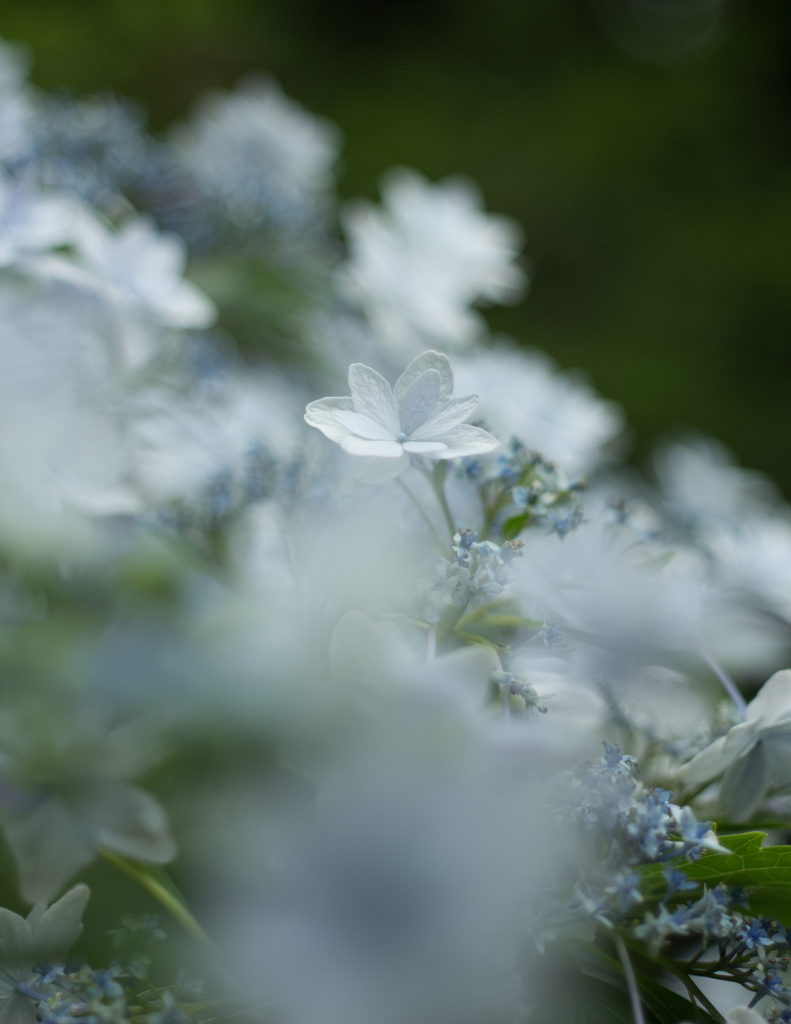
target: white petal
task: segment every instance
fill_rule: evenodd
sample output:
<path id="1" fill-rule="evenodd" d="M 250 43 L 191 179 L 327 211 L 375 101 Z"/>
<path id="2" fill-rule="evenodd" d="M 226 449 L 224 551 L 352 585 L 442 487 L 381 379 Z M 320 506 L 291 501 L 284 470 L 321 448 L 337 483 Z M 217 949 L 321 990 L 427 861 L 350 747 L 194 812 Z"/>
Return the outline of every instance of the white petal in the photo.
<path id="1" fill-rule="evenodd" d="M 443 458 L 454 458 L 482 454 L 495 448 L 500 444 L 496 438 L 481 428 L 466 424 L 461 424 L 437 438 L 448 445 L 448 450 L 443 454 Z"/>
<path id="2" fill-rule="evenodd" d="M 396 383 L 394 389 L 395 398 L 400 404 L 413 381 L 428 369 L 435 369 L 440 375 L 441 382 L 440 393 L 440 401 L 446 401 L 452 397 L 453 389 L 453 376 L 449 360 L 444 354 L 431 350 L 424 353 L 411 362 Z"/>
<path id="3" fill-rule="evenodd" d="M 410 436 L 434 414 L 438 406 L 441 386 L 441 379 L 439 374 L 434 368 L 426 371 L 414 380 L 399 403 L 401 430 Z"/>
<path id="4" fill-rule="evenodd" d="M 308 424 L 322 431 L 329 439 L 338 443 L 348 435 L 349 431 L 336 420 L 333 414 L 338 411 L 355 411 L 352 397 L 329 397 L 308 403 L 304 418 Z"/>
<path id="5" fill-rule="evenodd" d="M 395 435 L 373 419 L 360 413 L 341 410 L 331 413 L 335 420 L 354 434 L 360 437 L 375 440 L 395 441 Z"/>
<path id="6" fill-rule="evenodd" d="M 403 453 L 402 445 L 394 441 L 364 439 L 348 433 L 339 443 L 345 452 L 355 455 L 389 459 L 402 457 Z"/>
<path id="7" fill-rule="evenodd" d="M 759 742 L 747 756 L 740 759 L 726 772 L 720 793 L 720 799 L 729 812 L 729 820 L 739 823 L 747 821 L 756 810 L 771 781 L 768 775 L 766 759 L 764 755 L 763 745 Z"/>
<path id="8" fill-rule="evenodd" d="M 403 444 L 404 451 L 416 454 L 429 455 L 442 453 L 446 452 L 448 447 L 445 443 L 437 441 L 408 441 Z"/>
<path id="9" fill-rule="evenodd" d="M 400 430 L 398 413 L 392 390 L 386 380 L 374 370 L 360 363 L 350 365 L 348 378 L 355 411 L 369 417 L 384 426 L 396 436 Z"/>
<path id="10" fill-rule="evenodd" d="M 414 433 L 410 432 L 410 438 L 416 440 L 435 438 L 445 434 L 463 422 L 478 406 L 481 398 L 475 394 L 462 399 L 458 399 L 439 406 L 431 417 L 424 422 Z"/>
<path id="11" fill-rule="evenodd" d="M 758 721 L 741 723 L 733 728 L 724 736 L 716 740 L 680 769 L 679 775 L 685 785 L 696 786 L 712 780 L 721 774 L 737 759 L 744 756 L 755 742 L 758 734 Z"/>
<path id="12" fill-rule="evenodd" d="M 763 685 L 754 699 L 747 705 L 746 712 L 747 721 L 762 717 L 766 722 L 791 709 L 791 670 L 787 669 L 774 673 L 767 682 Z"/>
<path id="13" fill-rule="evenodd" d="M 370 484 L 378 484 L 394 478 L 410 466 L 410 456 L 403 452 L 400 459 L 390 459 L 370 458 L 364 459 L 361 465 L 354 475 L 356 479 L 363 483 Z"/>

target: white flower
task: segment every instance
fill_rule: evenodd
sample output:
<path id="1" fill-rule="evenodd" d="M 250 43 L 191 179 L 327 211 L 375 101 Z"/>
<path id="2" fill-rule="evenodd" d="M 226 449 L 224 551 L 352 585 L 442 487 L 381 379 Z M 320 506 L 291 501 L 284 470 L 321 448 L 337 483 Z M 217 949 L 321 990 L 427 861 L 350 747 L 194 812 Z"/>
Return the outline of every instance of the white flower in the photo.
<path id="1" fill-rule="evenodd" d="M 35 979 L 33 968 L 36 964 L 64 956 L 82 934 L 83 928 L 81 919 L 90 895 L 90 889 L 81 883 L 70 890 L 48 909 L 44 903 L 38 903 L 25 918 L 5 908 L 0 908 L 0 958 L 2 965 L 0 972 L 0 1019 L 5 1024 L 35 1024 L 37 1018 L 35 1001 L 18 990 L 19 985 L 33 985 Z"/>
<path id="2" fill-rule="evenodd" d="M 735 466 L 728 450 L 718 442 L 707 438 L 694 438 L 683 443 L 676 443 L 657 451 L 656 466 L 664 498 L 671 514 L 687 526 L 696 529 L 724 524 L 729 527 L 739 526 L 745 514 L 775 501 L 776 495 L 770 482 L 759 473 Z"/>
<path id="3" fill-rule="evenodd" d="M 77 232 L 78 266 L 72 269 L 63 260 L 61 264 L 62 276 L 76 283 L 94 288 L 112 301 L 130 310 L 144 311 L 165 326 L 177 329 L 206 328 L 216 320 L 216 308 L 203 292 L 183 277 L 187 257 L 184 242 L 175 235 L 159 233 L 151 221 L 143 217 L 132 217 L 126 220 L 116 232 L 86 211 L 80 220 Z"/>
<path id="4" fill-rule="evenodd" d="M 390 174 L 383 185 L 384 211 L 362 202 L 348 209 L 344 220 L 351 254 L 338 279 L 342 292 L 361 307 L 384 344 L 407 353 L 428 342 L 456 348 L 469 345 L 483 332 L 483 320 L 469 308 L 475 301 L 506 302 L 519 297 L 526 279 L 515 261 L 521 244 L 521 230 L 508 219 L 484 214 L 476 188 L 466 181 L 451 179 L 432 185 L 415 172 L 401 169 Z"/>
<path id="5" fill-rule="evenodd" d="M 162 755 L 149 722 L 134 721 L 106 732 L 95 722 L 88 724 L 77 709 L 72 716 L 52 709 L 49 714 L 4 714 L 0 719 L 0 769 L 11 796 L 0 809 L 0 825 L 17 864 L 21 896 L 32 903 L 51 898 L 72 875 L 93 861 L 101 850 L 111 850 L 123 856 L 154 863 L 172 861 L 176 851 L 164 809 L 149 793 L 127 781 L 149 769 Z"/>
<path id="6" fill-rule="evenodd" d="M 273 79 L 252 78 L 233 93 L 212 93 L 203 100 L 189 126 L 178 130 L 173 138 L 191 175 L 205 194 L 222 202 L 234 220 L 242 226 L 268 219 L 279 223 L 302 220 L 314 210 L 317 196 L 332 184 L 332 168 L 338 154 L 341 133 L 333 124 L 311 114 L 284 94 Z"/>
<path id="7" fill-rule="evenodd" d="M 462 390 L 466 390 L 472 382 L 481 396 L 480 416 L 504 440 L 514 437 L 555 463 L 570 477 L 590 472 L 600 460 L 603 446 L 614 439 L 623 427 L 623 414 L 615 403 L 601 399 L 582 376 L 563 372 L 543 353 L 499 346 L 460 357 L 455 366 L 456 378 Z"/>
<path id="8" fill-rule="evenodd" d="M 15 181 L 4 175 L 0 175 L 0 267 L 8 266 L 71 241 L 76 221 L 76 209 L 74 204 L 58 194 L 38 193 L 21 183 Z"/>
<path id="9" fill-rule="evenodd" d="M 791 669 L 776 672 L 763 686 L 756 697 L 747 705 L 744 722 L 738 724 L 700 753 L 681 769 L 680 778 L 688 787 L 699 787 L 723 775 L 721 799 L 734 822 L 748 821 L 769 790 L 791 783 Z"/>
<path id="10" fill-rule="evenodd" d="M 409 464 L 411 455 L 421 455 L 440 460 L 480 454 L 496 448 L 499 442 L 486 431 L 463 422 L 478 406 L 480 399 L 476 395 L 453 400 L 453 374 L 447 357 L 431 350 L 412 361 L 392 389 L 382 375 L 362 364 L 354 362 L 349 369 L 350 397 L 331 397 L 312 402 L 307 407 L 304 419 L 351 454 L 389 461 L 365 467 L 363 474 L 370 483 L 397 477 Z"/>

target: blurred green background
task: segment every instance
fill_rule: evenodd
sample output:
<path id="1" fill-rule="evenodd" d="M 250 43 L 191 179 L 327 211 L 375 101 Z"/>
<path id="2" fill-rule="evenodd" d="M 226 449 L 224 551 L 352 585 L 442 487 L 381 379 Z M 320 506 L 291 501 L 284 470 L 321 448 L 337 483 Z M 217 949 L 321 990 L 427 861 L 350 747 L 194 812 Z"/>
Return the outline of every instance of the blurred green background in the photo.
<path id="1" fill-rule="evenodd" d="M 490 311 L 490 324 L 552 354 L 565 366 L 585 367 L 602 393 L 623 403 L 632 424 L 635 457 L 642 461 L 653 439 L 686 427 L 716 434 L 735 450 L 743 462 L 769 471 L 791 496 L 788 418 L 791 376 L 791 4 L 782 0 L 437 0 L 5 0 L 0 11 L 0 34 L 29 43 L 35 51 L 34 82 L 47 88 L 64 87 L 79 95 L 108 89 L 144 100 L 156 130 L 185 113 L 195 95 L 210 86 L 229 86 L 250 69 L 272 70 L 292 96 L 339 123 L 346 137 L 343 195 L 375 195 L 380 172 L 393 163 L 413 165 L 433 178 L 462 171 L 480 182 L 489 209 L 513 214 L 526 228 L 533 283 L 530 299 L 516 308 Z"/>

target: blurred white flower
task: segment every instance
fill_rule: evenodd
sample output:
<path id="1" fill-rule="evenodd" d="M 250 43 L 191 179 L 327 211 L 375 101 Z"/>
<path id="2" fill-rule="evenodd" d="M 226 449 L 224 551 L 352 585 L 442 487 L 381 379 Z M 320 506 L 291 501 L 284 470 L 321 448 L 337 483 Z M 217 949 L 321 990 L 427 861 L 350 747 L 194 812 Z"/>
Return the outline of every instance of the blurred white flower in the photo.
<path id="1" fill-rule="evenodd" d="M 407 729 L 394 723 L 383 749 L 368 743 L 322 780 L 317 812 L 304 818 L 288 794 L 275 794 L 235 820 L 226 813 L 210 826 L 225 839 L 218 863 L 227 881 L 227 897 L 218 909 L 216 932 L 254 993 L 265 993 L 288 1024 L 450 1024 L 511 1023 L 526 1019 L 523 988 L 516 967 L 530 899 L 553 855 L 551 832 L 542 818 L 534 782 L 526 779 L 512 756 L 507 762 L 487 760 L 484 750 L 441 732 L 442 741 L 421 747 L 413 742 L 413 717 Z M 278 879 L 276 901 L 269 876 L 275 869 Z"/>
<path id="2" fill-rule="evenodd" d="M 351 255 L 338 274 L 339 287 L 346 296 L 362 308 L 382 342 L 396 351 L 410 353 L 427 343 L 458 349 L 470 345 L 485 329 L 481 317 L 470 308 L 475 301 L 512 302 L 524 291 L 525 275 L 515 261 L 521 246 L 521 231 L 512 220 L 483 213 L 480 195 L 471 183 L 456 178 L 432 185 L 416 172 L 402 169 L 390 173 L 383 184 L 384 210 L 362 202 L 348 208 L 344 220 Z"/>
<path id="3" fill-rule="evenodd" d="M 73 241 L 78 212 L 74 203 L 58 193 L 37 192 L 24 184 L 0 173 L 0 267 L 10 266 L 27 260 L 36 255 Z"/>
<path id="4" fill-rule="evenodd" d="M 32 902 L 50 899 L 72 875 L 91 862 L 104 849 L 147 862 L 165 863 L 173 859 L 176 851 L 164 809 L 151 795 L 129 782 L 161 759 L 162 753 L 148 722 L 135 722 L 107 731 L 83 710 L 66 713 L 48 707 L 49 715 L 38 710 L 24 714 L 5 713 L 0 720 L 0 770 L 9 794 L 0 810 L 0 824 L 16 861 L 22 897 Z"/>
<path id="5" fill-rule="evenodd" d="M 686 786 L 697 788 L 723 775 L 720 799 L 733 822 L 747 822 L 770 790 L 791 784 L 791 669 L 776 672 L 763 686 L 755 698 L 747 705 L 744 722 L 739 723 L 701 752 L 680 770 L 679 776 Z"/>
<path id="6" fill-rule="evenodd" d="M 738 525 L 731 528 L 714 526 L 703 533 L 704 542 L 717 560 L 726 580 L 744 591 L 747 600 L 751 596 L 762 605 L 791 623 L 791 517 L 777 515 L 773 516 L 746 515 Z"/>
<path id="7" fill-rule="evenodd" d="M 18 43 L 10 43 L 0 39 L 0 163 L 13 164 L 26 155 L 30 144 L 31 125 L 34 117 L 34 106 L 26 86 L 26 82 L 31 60 L 27 47 Z"/>
<path id="8" fill-rule="evenodd" d="M 654 458 L 663 498 L 670 513 L 684 526 L 695 531 L 712 528 L 716 525 L 739 526 L 745 514 L 777 502 L 777 495 L 773 486 L 762 474 L 738 467 L 725 447 L 718 442 L 707 438 L 696 438 L 682 443 L 678 442 L 659 449 Z"/>
<path id="9" fill-rule="evenodd" d="M 544 354 L 499 344 L 492 348 L 460 356 L 453 366 L 458 386 L 465 391 L 473 387 L 481 396 L 480 417 L 504 442 L 514 437 L 560 467 L 568 476 L 575 477 L 593 470 L 601 458 L 603 447 L 614 439 L 622 429 L 624 420 L 621 410 L 615 403 L 601 399 L 583 376 L 562 371 Z"/>
<path id="10" fill-rule="evenodd" d="M 130 425 L 130 448 L 135 480 L 148 501 L 160 502 L 173 500 L 200 501 L 210 487 L 221 485 L 231 502 L 241 488 L 257 486 L 264 492 L 273 489 L 275 478 L 254 481 L 251 476 L 260 470 L 272 477 L 277 467 L 294 459 L 302 430 L 302 394 L 278 376 L 232 375 L 208 392 L 179 392 L 164 386 L 147 388 L 135 399 L 133 420 Z"/>
<path id="11" fill-rule="evenodd" d="M 56 284 L 22 279 L 18 275 L 0 274 L 0 535 L 25 549 L 47 549 L 50 541 L 73 554 L 84 538 L 85 513 L 127 513 L 136 509 L 136 500 L 129 486 L 123 424 L 125 399 L 112 370 L 112 335 L 95 298 Z"/>
<path id="12" fill-rule="evenodd" d="M 0 1019 L 5 1024 L 35 1024 L 38 1019 L 36 1002 L 18 988 L 22 985 L 35 988 L 36 978 L 33 968 L 39 964 L 64 957 L 83 932 L 82 917 L 90 895 L 90 889 L 81 883 L 71 889 L 49 908 L 43 903 L 37 903 L 25 919 L 5 908 L 0 908 L 0 955 L 2 962 L 0 973 Z"/>
<path id="13" fill-rule="evenodd" d="M 274 79 L 253 77 L 245 82 L 233 93 L 212 92 L 203 99 L 188 126 L 181 126 L 172 137 L 188 171 L 205 195 L 220 202 L 234 221 L 242 228 L 271 220 L 276 225 L 300 223 L 314 214 L 321 195 L 333 182 L 332 169 L 338 155 L 341 133 L 333 124 L 308 112 L 297 103 L 284 95 Z"/>
<path id="14" fill-rule="evenodd" d="M 79 272 L 72 280 L 95 288 L 110 300 L 131 311 L 143 311 L 168 328 L 208 328 L 214 321 L 217 314 L 214 305 L 202 291 L 183 277 L 187 256 L 185 243 L 175 235 L 159 233 L 152 221 L 144 217 L 130 217 L 115 231 L 87 211 L 79 220 L 76 242 Z"/>
<path id="15" fill-rule="evenodd" d="M 306 407 L 305 420 L 341 446 L 347 453 L 377 460 L 374 464 L 360 471 L 369 482 L 384 481 L 398 475 L 409 466 L 411 454 L 441 460 L 483 453 L 498 447 L 498 440 L 482 429 L 462 422 L 476 409 L 480 399 L 475 395 L 462 399 L 452 399 L 454 381 L 448 357 L 430 350 L 412 361 L 392 389 L 382 376 L 364 364 L 354 363 L 349 369 L 350 397 L 331 397 L 312 402 Z"/>

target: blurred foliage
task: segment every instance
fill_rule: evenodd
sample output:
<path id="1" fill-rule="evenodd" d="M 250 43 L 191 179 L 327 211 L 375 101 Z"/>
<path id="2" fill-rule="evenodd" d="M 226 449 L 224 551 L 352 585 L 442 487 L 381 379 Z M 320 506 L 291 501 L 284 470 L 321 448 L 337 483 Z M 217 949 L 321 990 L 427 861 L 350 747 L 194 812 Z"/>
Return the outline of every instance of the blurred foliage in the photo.
<path id="1" fill-rule="evenodd" d="M 791 263 L 786 252 L 791 231 L 791 8 L 781 0 L 730 0 L 708 42 L 693 37 L 686 47 L 635 39 L 634 13 L 645 0 L 493 0 L 486 4 L 455 0 L 190 0 L 6 0 L 0 11 L 0 33 L 30 43 L 35 53 L 34 81 L 47 88 L 65 87 L 79 95 L 109 89 L 144 100 L 157 129 L 185 113 L 194 96 L 209 87 L 229 86 L 250 69 L 270 69 L 297 100 L 337 121 L 347 137 L 342 193 L 374 195 L 379 174 L 391 164 L 412 164 L 433 178 L 462 171 L 481 183 L 489 209 L 510 213 L 526 226 L 534 287 L 527 303 L 491 313 L 490 324 L 591 373 L 600 391 L 624 404 L 635 433 L 638 459 L 657 435 L 681 427 L 713 432 L 731 446 L 744 462 L 768 470 L 791 494 L 791 464 L 786 445 L 786 401 L 791 388 Z M 718 8 L 715 0 L 696 10 Z"/>

